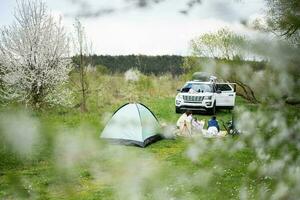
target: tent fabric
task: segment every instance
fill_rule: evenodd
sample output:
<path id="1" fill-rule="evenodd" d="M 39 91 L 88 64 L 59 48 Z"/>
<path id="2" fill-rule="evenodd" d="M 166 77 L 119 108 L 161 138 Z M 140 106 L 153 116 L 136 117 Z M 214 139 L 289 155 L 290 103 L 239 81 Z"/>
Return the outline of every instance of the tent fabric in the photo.
<path id="1" fill-rule="evenodd" d="M 112 117 L 107 124 L 102 132 L 101 137 L 102 138 L 126 144 L 132 144 L 144 147 L 151 143 L 152 143 L 159 139 L 159 131 L 160 127 L 157 119 L 153 113 L 144 105 L 139 103 L 129 103 L 122 106 L 114 113 Z"/>

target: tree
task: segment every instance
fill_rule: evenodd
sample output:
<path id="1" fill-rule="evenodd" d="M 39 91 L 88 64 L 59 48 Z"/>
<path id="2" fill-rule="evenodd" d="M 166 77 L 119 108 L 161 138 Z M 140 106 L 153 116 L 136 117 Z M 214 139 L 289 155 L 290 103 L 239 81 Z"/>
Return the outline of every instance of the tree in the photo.
<path id="1" fill-rule="evenodd" d="M 193 54 L 205 57 L 209 57 L 213 58 L 218 57 L 218 51 L 216 34 L 208 33 L 206 33 L 192 40 L 191 41 L 191 46 Z"/>
<path id="2" fill-rule="evenodd" d="M 300 4 L 299 0 L 267 0 L 268 8 L 268 24 L 273 31 L 278 32 L 282 35 L 288 37 L 288 38 L 294 35 L 299 35 L 300 21 Z"/>
<path id="3" fill-rule="evenodd" d="M 61 103 L 66 91 L 59 91 L 62 85 L 67 82 L 70 69 L 69 48 L 68 39 L 60 20 L 57 22 L 48 12 L 44 2 L 38 1 L 27 1 L 23 0 L 18 3 L 15 13 L 15 20 L 13 24 L 7 27 L 1 28 L 0 45 L 0 76 L 3 87 L 1 95 L 9 100 L 16 100 L 30 104 L 35 107 L 40 107 L 42 103 Z"/>
<path id="4" fill-rule="evenodd" d="M 191 41 L 191 48 L 194 55 L 197 55 L 203 57 L 219 58 L 223 59 L 232 60 L 238 58 L 240 59 L 244 57 L 243 48 L 241 48 L 245 45 L 246 41 L 245 37 L 243 36 L 238 35 L 226 28 L 222 28 L 215 33 L 207 33 L 200 36 L 192 40 Z"/>
<path id="5" fill-rule="evenodd" d="M 86 36 L 84 30 L 84 28 L 81 23 L 79 19 L 76 19 L 74 26 L 75 30 L 74 45 L 75 55 L 76 53 L 75 60 L 75 64 L 76 64 L 79 71 L 79 79 L 80 83 L 79 86 L 81 94 L 81 99 L 80 108 L 82 112 L 86 112 L 87 110 L 86 102 L 87 100 L 88 87 L 87 74 L 86 76 L 87 71 L 87 67 L 89 63 L 88 59 L 92 58 L 91 54 L 90 53 L 91 51 L 88 46 Z"/>

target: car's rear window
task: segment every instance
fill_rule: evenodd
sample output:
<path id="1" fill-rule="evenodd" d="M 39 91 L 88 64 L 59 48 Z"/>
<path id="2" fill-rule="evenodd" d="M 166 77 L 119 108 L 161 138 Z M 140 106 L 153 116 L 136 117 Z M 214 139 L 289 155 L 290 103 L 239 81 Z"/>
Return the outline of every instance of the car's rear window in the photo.
<path id="1" fill-rule="evenodd" d="M 212 84 L 196 83 L 186 83 L 181 90 L 181 92 L 188 92 L 192 90 L 195 92 L 199 92 L 197 93 L 204 92 L 213 92 L 213 88 Z"/>

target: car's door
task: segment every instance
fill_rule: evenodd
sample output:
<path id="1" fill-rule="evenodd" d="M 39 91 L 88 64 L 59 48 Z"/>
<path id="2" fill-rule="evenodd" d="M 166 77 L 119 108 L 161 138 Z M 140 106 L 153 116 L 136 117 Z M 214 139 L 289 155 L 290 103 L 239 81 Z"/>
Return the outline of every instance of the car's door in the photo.
<path id="1" fill-rule="evenodd" d="M 235 87 L 234 87 L 227 83 L 217 83 L 216 86 L 216 92 L 217 90 L 216 97 L 216 106 L 233 107 L 235 104 L 235 98 L 236 96 Z"/>

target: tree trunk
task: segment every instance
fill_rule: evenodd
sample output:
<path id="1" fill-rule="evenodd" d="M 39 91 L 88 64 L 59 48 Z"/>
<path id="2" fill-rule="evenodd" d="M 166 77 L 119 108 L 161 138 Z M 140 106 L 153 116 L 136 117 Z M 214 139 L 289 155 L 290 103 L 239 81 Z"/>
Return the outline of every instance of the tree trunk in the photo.
<path id="1" fill-rule="evenodd" d="M 241 87 L 245 94 L 245 96 L 244 97 L 252 103 L 260 103 L 259 99 L 258 101 L 253 90 L 247 85 L 240 81 L 236 80 L 233 82 L 235 82 Z"/>
<path id="2" fill-rule="evenodd" d="M 37 85 L 38 84 L 34 84 L 32 88 L 31 95 L 32 97 L 31 104 L 35 109 L 39 109 L 41 106 L 42 101 L 43 103 L 43 97 L 42 88 L 38 88 Z"/>
<path id="3" fill-rule="evenodd" d="M 82 96 L 81 107 L 80 105 L 81 112 L 87 112 L 86 101 L 86 94 L 87 90 L 86 92 L 85 81 L 85 73 L 83 61 L 83 56 L 81 52 L 80 59 L 80 78 L 81 86 Z"/>

